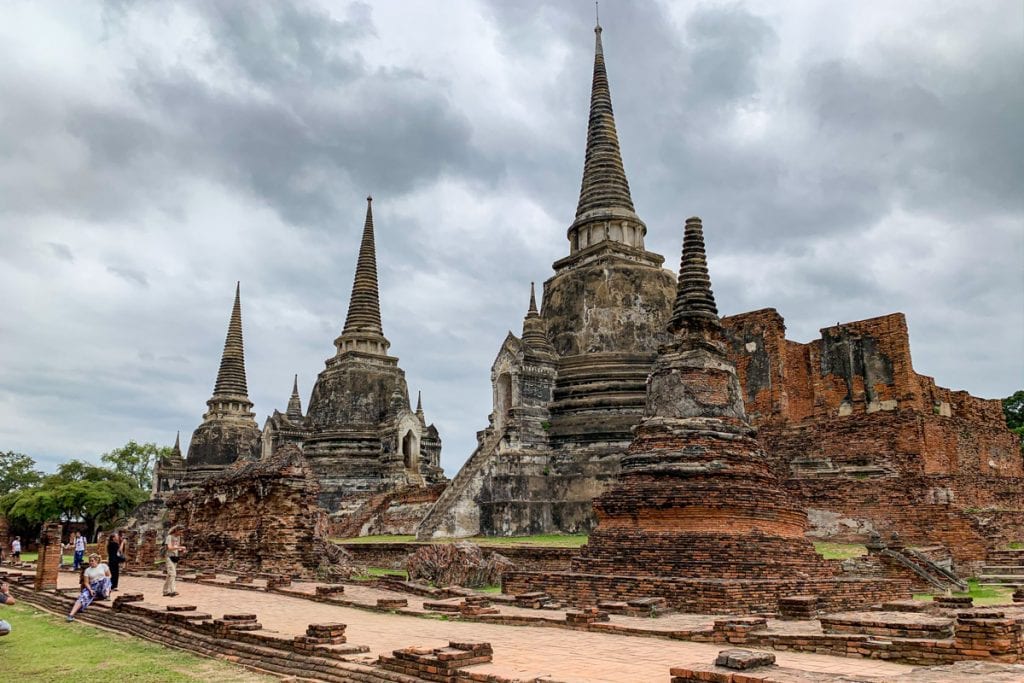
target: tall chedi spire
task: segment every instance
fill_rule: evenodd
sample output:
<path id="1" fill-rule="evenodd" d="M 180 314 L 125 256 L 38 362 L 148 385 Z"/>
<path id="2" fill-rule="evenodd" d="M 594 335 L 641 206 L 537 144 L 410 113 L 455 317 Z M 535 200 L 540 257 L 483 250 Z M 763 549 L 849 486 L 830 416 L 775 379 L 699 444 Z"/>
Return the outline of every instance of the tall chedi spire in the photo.
<path id="1" fill-rule="evenodd" d="M 595 575 L 632 577 L 624 589 L 624 595 L 659 594 L 676 606 L 686 603 L 686 611 L 707 611 L 711 605 L 725 604 L 744 613 L 777 609 L 777 599 L 788 590 L 821 595 L 824 601 L 846 588 L 834 578 L 837 569 L 819 556 L 806 536 L 808 516 L 786 491 L 747 421 L 735 366 L 728 357 L 709 278 L 700 219 L 687 219 L 672 323 L 673 342 L 662 346 L 648 378 L 645 417 L 636 428 L 634 439 L 622 459 L 618 480 L 592 502 L 599 521 L 581 554 L 571 563 L 574 572 L 585 572 L 592 583 Z M 746 587 L 740 602 L 722 588 L 721 566 L 729 567 L 729 581 Z M 844 594 L 858 593 L 870 583 L 865 583 Z"/>
<path id="2" fill-rule="evenodd" d="M 646 227 L 635 213 L 628 182 L 623 165 L 613 111 L 601 36 L 603 30 L 599 23 L 595 27 L 595 54 L 585 160 L 579 200 L 575 220 L 568 232 L 572 253 L 605 241 L 615 242 L 642 249 Z"/>
<path id="3" fill-rule="evenodd" d="M 286 416 L 294 422 L 303 420 L 303 416 L 300 397 L 298 392 L 297 383 L 297 374 L 296 374 L 293 381 L 293 389 L 286 410 Z"/>
<path id="4" fill-rule="evenodd" d="M 248 396 L 245 368 L 240 295 L 240 284 L 236 284 L 234 301 L 221 361 L 212 397 L 207 402 L 208 410 L 203 416 L 203 421 L 192 434 L 187 457 L 187 473 L 183 480 L 182 486 L 193 486 L 202 478 L 240 459 L 247 460 L 257 456 L 260 434 L 252 410 L 253 405 Z"/>
<path id="5" fill-rule="evenodd" d="M 366 215 L 346 321 L 342 333 L 334 342 L 339 356 L 344 353 L 354 351 L 386 356 L 390 343 L 383 335 L 380 309 L 372 207 L 372 197 L 368 196 Z"/>
<path id="6" fill-rule="evenodd" d="M 240 283 L 236 283 L 236 291 L 221 361 L 212 397 L 207 402 L 210 411 L 203 418 L 208 419 L 216 415 L 231 414 L 250 416 L 253 405 L 248 396 L 245 367 L 240 298 Z"/>

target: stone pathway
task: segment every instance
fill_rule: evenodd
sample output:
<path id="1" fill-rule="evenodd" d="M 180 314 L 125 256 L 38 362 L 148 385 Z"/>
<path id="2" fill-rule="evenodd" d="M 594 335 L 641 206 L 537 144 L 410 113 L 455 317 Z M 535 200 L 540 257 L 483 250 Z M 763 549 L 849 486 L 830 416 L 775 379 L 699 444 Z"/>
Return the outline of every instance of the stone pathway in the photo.
<path id="1" fill-rule="evenodd" d="M 492 664 L 473 667 L 471 671 L 532 680 L 548 678 L 565 683 L 600 682 L 636 683 L 646 681 L 667 682 L 670 667 L 710 663 L 724 646 L 718 645 L 549 628 L 452 621 L 441 619 L 381 613 L 309 601 L 305 599 L 258 591 L 248 591 L 179 581 L 180 596 L 172 599 L 161 597 L 161 580 L 126 574 L 121 580 L 121 592 L 144 592 L 147 602 L 159 604 L 191 604 L 216 616 L 231 612 L 254 612 L 265 628 L 291 635 L 303 634 L 309 623 L 340 621 L 347 624 L 350 643 L 370 646 L 370 654 L 361 656 L 374 662 L 377 655 L 410 646 L 441 647 L 449 641 L 489 641 L 495 650 Z M 914 667 L 879 661 L 776 651 L 778 665 L 812 671 L 883 676 L 908 672 Z M 74 588 L 75 575 L 61 573 L 60 588 Z M 379 591 L 395 598 L 396 593 Z M 370 589 L 353 588 L 352 592 Z"/>

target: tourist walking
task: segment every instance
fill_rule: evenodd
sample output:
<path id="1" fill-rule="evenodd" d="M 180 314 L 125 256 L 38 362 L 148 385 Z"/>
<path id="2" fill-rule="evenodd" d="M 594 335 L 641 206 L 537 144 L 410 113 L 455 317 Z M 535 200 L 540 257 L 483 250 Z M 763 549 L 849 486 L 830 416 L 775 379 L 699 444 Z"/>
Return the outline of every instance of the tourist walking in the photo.
<path id="1" fill-rule="evenodd" d="M 80 578 L 80 594 L 67 617 L 67 621 L 74 621 L 75 615 L 80 611 L 85 609 L 96 599 L 106 599 L 110 592 L 110 570 L 108 566 L 100 561 L 100 556 L 94 553 L 90 555 L 88 565 L 82 572 Z"/>
<path id="2" fill-rule="evenodd" d="M 163 588 L 163 595 L 170 597 L 178 595 L 176 588 L 176 569 L 182 555 L 186 552 L 186 548 L 181 544 L 181 535 L 182 527 L 179 525 L 175 525 L 168 530 L 164 546 L 166 579 Z"/>
<path id="3" fill-rule="evenodd" d="M 21 547 L 20 536 L 15 536 L 11 543 L 11 547 L 12 561 L 16 563 L 20 561 L 21 551 Z"/>
<path id="4" fill-rule="evenodd" d="M 74 555 L 73 562 L 73 569 L 77 571 L 84 565 L 84 556 L 86 548 L 86 544 L 85 537 L 81 534 L 74 531 L 73 538 Z"/>
<path id="5" fill-rule="evenodd" d="M 120 567 L 125 559 L 123 552 L 124 548 L 124 541 L 120 531 L 114 531 L 107 540 L 107 563 L 110 569 L 111 585 L 111 591 L 118 591 Z"/>

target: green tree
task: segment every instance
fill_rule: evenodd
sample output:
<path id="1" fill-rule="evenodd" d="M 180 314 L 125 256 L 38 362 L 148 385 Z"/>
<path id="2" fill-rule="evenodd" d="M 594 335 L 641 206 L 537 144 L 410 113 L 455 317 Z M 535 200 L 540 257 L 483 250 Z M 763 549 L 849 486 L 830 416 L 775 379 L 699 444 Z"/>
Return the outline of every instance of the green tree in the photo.
<path id="1" fill-rule="evenodd" d="M 60 466 L 56 473 L 46 477 L 36 486 L 15 491 L 0 497 L 0 512 L 16 524 L 35 525 L 52 520 L 67 522 L 81 520 L 87 525 L 86 537 L 93 539 L 99 526 L 112 526 L 149 496 L 132 477 L 110 469 L 75 460 Z"/>
<path id="2" fill-rule="evenodd" d="M 140 444 L 132 440 L 123 446 L 102 455 L 101 460 L 113 467 L 115 471 L 130 477 L 144 490 L 149 490 L 152 485 L 153 468 L 158 459 L 162 457 L 169 457 L 172 451 L 171 447 L 160 447 L 153 443 Z"/>
<path id="3" fill-rule="evenodd" d="M 42 473 L 35 469 L 36 463 L 32 458 L 24 454 L 12 451 L 0 452 L 0 497 L 12 491 L 32 486 L 39 483 L 42 478 Z"/>
<path id="4" fill-rule="evenodd" d="M 1002 406 L 1007 425 L 1015 432 L 1024 427 L 1024 390 L 1019 390 L 1010 396 L 1002 400 Z"/>

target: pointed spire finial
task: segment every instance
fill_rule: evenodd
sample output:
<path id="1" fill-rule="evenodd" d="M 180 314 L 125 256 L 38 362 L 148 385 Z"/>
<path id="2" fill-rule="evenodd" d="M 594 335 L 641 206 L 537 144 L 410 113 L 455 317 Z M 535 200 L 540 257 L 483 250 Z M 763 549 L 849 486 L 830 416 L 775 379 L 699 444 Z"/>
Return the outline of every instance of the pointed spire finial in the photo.
<path id="1" fill-rule="evenodd" d="M 719 322 L 717 307 L 712 290 L 708 269 L 701 218 L 696 217 L 686 219 L 676 297 L 669 329 L 675 331 L 688 328 L 691 323 L 718 326 Z"/>
<path id="2" fill-rule="evenodd" d="M 415 413 L 422 423 L 425 423 L 424 411 L 422 401 L 422 392 L 418 390 L 417 395 L 417 404 L 416 408 Z"/>
<path id="3" fill-rule="evenodd" d="M 344 351 L 357 349 L 372 353 L 385 354 L 390 344 L 383 336 L 380 308 L 375 241 L 372 207 L 372 195 L 368 195 L 365 222 L 359 250 L 347 316 L 342 333 L 335 341 L 339 354 Z"/>
<path id="4" fill-rule="evenodd" d="M 181 456 L 180 443 L 180 429 L 176 434 L 176 439 L 172 451 L 172 455 L 176 455 L 180 458 Z"/>
<path id="5" fill-rule="evenodd" d="M 599 1 L 595 0 L 595 32 L 599 32 L 602 30 L 600 25 L 599 10 Z"/>
<path id="6" fill-rule="evenodd" d="M 297 383 L 297 374 L 295 374 L 293 382 L 293 389 L 286 410 L 286 416 L 293 421 L 300 421 L 303 419 L 303 415 L 301 405 L 301 400 L 298 392 Z"/>
<path id="7" fill-rule="evenodd" d="M 538 311 L 536 303 L 535 292 L 535 283 L 531 281 L 530 296 L 530 300 L 528 312 L 528 315 L 538 315 Z"/>
<path id="8" fill-rule="evenodd" d="M 247 398 L 247 386 L 245 370 L 240 298 L 240 282 L 236 282 L 236 290 L 221 362 L 214 389 L 214 396 L 226 395 L 243 397 Z"/>
<path id="9" fill-rule="evenodd" d="M 602 43 L 602 28 L 598 22 L 595 28 L 595 51 L 585 158 L 579 198 L 575 219 L 568 233 L 572 253 L 601 242 L 611 241 L 642 249 L 646 228 L 635 212 L 628 181 L 624 170 L 614 116 Z M 613 232 L 608 229 L 611 221 L 620 229 Z"/>

